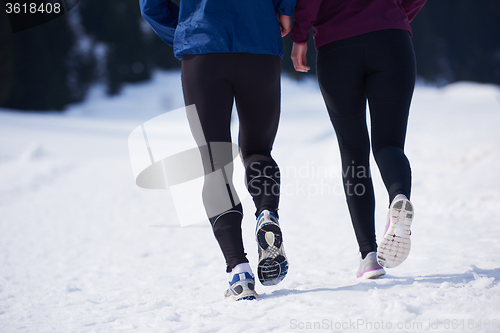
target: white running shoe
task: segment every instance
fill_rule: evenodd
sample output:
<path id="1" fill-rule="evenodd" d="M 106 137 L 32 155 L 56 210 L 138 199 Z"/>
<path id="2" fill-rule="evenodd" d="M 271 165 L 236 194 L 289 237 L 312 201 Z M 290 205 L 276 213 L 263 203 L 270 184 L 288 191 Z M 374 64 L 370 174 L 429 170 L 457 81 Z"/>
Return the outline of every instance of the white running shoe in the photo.
<path id="1" fill-rule="evenodd" d="M 368 253 L 364 259 L 360 259 L 360 264 L 359 268 L 357 272 L 357 278 L 364 279 L 372 279 L 377 278 L 385 274 L 384 268 L 379 265 L 377 261 L 377 253 L 374 251 Z"/>
<path id="2" fill-rule="evenodd" d="M 398 194 L 394 199 L 390 206 L 388 220 L 384 236 L 378 248 L 377 255 L 377 259 L 379 264 L 384 267 L 391 268 L 398 266 L 408 257 L 411 245 L 410 236 L 411 235 L 410 228 L 414 214 L 413 206 L 406 196 L 402 194 Z"/>
<path id="3" fill-rule="evenodd" d="M 246 272 L 238 273 L 233 275 L 233 279 L 229 283 L 230 286 L 225 293 L 225 298 L 229 298 L 236 301 L 243 300 L 255 300 L 258 296 L 255 290 L 255 279 L 250 273 Z"/>
<path id="4" fill-rule="evenodd" d="M 288 262 L 284 250 L 282 235 L 279 225 L 278 219 L 272 212 L 265 210 L 257 217 L 256 238 L 258 244 L 259 256 L 259 260 L 257 274 L 262 285 L 268 286 L 277 284 L 285 278 L 288 270 Z"/>

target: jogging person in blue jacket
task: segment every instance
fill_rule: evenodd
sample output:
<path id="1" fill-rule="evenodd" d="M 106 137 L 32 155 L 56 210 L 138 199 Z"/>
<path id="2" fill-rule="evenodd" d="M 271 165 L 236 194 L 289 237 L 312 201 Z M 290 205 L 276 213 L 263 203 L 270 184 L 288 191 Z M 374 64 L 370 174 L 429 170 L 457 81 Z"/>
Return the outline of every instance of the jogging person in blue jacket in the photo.
<path id="1" fill-rule="evenodd" d="M 296 0 L 257 0 L 253 1 L 231 0 L 182 0 L 179 7 L 170 0 L 140 0 L 142 16 L 165 42 L 173 47 L 175 56 L 182 60 L 181 73 L 185 105 L 196 105 L 199 123 L 188 117 L 193 135 L 199 147 L 205 172 L 203 201 L 216 238 L 225 257 L 230 286 L 225 296 L 236 300 L 256 298 L 255 281 L 243 247 L 241 225 L 243 215 L 242 206 L 232 187 L 232 168 L 225 168 L 232 159 L 230 125 L 232 108 L 235 101 L 239 118 L 239 148 L 246 172 L 247 187 L 253 198 L 256 207 L 257 225 L 256 234 L 259 251 L 258 278 L 264 286 L 278 284 L 285 276 L 288 270 L 288 262 L 284 251 L 277 213 L 279 200 L 280 174 L 278 166 L 270 155 L 277 130 L 280 112 L 280 90 L 281 58 L 283 54 L 282 38 L 291 30 L 291 20 Z M 230 201 L 231 207 L 222 211 L 218 209 L 223 201 Z M 201 132 L 197 127 L 201 123 Z"/>

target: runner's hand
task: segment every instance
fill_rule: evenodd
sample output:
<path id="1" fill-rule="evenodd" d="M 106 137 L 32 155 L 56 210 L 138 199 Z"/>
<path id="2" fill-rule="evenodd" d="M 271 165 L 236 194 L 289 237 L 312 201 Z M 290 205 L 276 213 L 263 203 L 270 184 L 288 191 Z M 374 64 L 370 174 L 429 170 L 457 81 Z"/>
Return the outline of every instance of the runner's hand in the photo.
<path id="1" fill-rule="evenodd" d="M 303 44 L 303 45 L 295 43 L 293 43 L 292 54 L 291 52 L 291 57 L 295 70 L 299 72 L 307 72 L 311 69 L 309 68 L 311 67 L 307 66 L 307 61 L 306 57 L 307 53 L 307 44 Z"/>
<path id="2" fill-rule="evenodd" d="M 277 17 L 280 25 L 281 35 L 281 37 L 285 37 L 291 30 L 292 26 L 291 16 L 283 15 L 281 15 L 277 13 Z"/>

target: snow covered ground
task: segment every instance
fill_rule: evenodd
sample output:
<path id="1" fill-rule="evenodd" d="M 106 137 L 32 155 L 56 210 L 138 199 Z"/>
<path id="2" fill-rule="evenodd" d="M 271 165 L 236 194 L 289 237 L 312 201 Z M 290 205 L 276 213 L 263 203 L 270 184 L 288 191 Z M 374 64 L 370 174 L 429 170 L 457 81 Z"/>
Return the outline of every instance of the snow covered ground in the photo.
<path id="1" fill-rule="evenodd" d="M 440 89 L 423 86 L 416 88 L 408 129 L 407 152 L 412 165 L 414 183 L 412 197 L 416 212 L 412 233 L 412 250 L 406 262 L 378 280 L 360 281 L 355 278 L 359 257 L 340 182 L 340 162 L 336 139 L 315 81 L 283 80 L 282 119 L 273 154 L 282 169 L 281 223 L 291 270 L 281 285 L 270 287 L 257 286 L 259 301 L 233 302 L 222 299 L 227 286 L 224 260 L 209 226 L 178 228 L 166 190 L 144 190 L 135 185 L 126 144 L 130 131 L 155 116 L 183 106 L 178 72 L 157 74 L 151 83 L 130 86 L 118 97 L 107 99 L 97 87 L 86 102 L 62 114 L 17 113 L 0 109 L 0 332 L 288 332 L 303 331 L 420 332 L 500 332 L 500 173 L 500 92 L 499 87 L 460 82 Z M 246 214 L 243 227 L 246 251 L 254 269 L 257 261 L 252 201 L 247 195 L 243 202 Z M 377 169 L 372 170 L 377 200 L 377 236 L 382 237 L 388 200 Z M 172 135 L 172 146 L 185 139 L 185 134 Z M 182 119 L 164 130 L 175 134 Z"/>

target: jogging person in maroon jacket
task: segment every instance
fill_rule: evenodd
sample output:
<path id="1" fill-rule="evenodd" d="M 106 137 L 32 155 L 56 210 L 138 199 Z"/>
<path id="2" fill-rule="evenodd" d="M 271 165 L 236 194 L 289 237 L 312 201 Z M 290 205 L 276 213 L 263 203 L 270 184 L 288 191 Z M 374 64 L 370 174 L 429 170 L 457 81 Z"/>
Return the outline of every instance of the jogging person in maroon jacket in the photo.
<path id="1" fill-rule="evenodd" d="M 294 16 L 294 24 L 291 35 L 293 41 L 292 60 L 297 71 L 306 72 L 311 68 L 306 65 L 307 44 L 310 28 L 314 29 L 314 40 L 317 53 L 317 76 L 330 118 L 336 132 L 341 155 L 344 189 L 361 256 L 358 278 L 374 278 L 385 274 L 384 267 L 395 267 L 406 259 L 410 250 L 410 227 L 413 217 L 413 206 L 409 200 L 411 187 L 411 171 L 409 162 L 404 152 L 404 146 L 410 105 L 415 83 L 416 71 L 415 57 L 411 37 L 412 31 L 409 24 L 427 0 L 298 0 Z M 389 214 L 385 235 L 377 250 L 374 218 L 375 200 L 369 165 L 370 139 L 366 123 L 366 99 L 369 103 L 371 122 L 371 148 L 389 195 Z"/>

